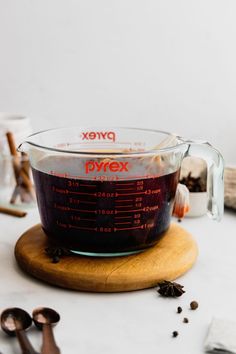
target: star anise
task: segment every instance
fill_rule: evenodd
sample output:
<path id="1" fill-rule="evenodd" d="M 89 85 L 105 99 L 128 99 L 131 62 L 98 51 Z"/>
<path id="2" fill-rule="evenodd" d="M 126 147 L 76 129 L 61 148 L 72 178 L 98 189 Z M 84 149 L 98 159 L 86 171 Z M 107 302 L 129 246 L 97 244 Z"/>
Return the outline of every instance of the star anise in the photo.
<path id="1" fill-rule="evenodd" d="M 183 290 L 184 286 L 175 282 L 165 281 L 161 281 L 163 282 L 158 283 L 158 290 L 157 290 L 159 294 L 165 297 L 180 297 L 185 291 Z"/>
<path id="2" fill-rule="evenodd" d="M 66 256 L 68 256 L 72 254 L 68 249 L 61 247 L 54 246 L 50 246 L 46 248 L 45 249 L 45 253 L 52 259 L 52 263 L 57 263 L 59 262 L 61 257 Z"/>

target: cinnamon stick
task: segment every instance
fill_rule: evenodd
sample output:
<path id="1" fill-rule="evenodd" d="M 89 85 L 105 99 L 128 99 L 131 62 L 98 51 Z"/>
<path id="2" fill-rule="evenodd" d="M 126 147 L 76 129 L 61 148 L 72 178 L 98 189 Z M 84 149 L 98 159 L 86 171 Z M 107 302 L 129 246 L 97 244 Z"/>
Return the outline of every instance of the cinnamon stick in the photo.
<path id="1" fill-rule="evenodd" d="M 22 181 L 26 187 L 26 188 L 30 189 L 33 188 L 33 185 L 24 169 L 21 169 L 20 172 L 20 176 L 22 179 Z"/>
<path id="2" fill-rule="evenodd" d="M 9 147 L 10 152 L 13 157 L 18 157 L 18 155 L 15 144 L 14 140 L 13 135 L 11 132 L 7 132 L 6 135 Z M 15 175 L 16 183 L 19 184 L 18 182 L 19 178 L 19 173 L 20 167 L 19 162 L 17 158 L 13 158 L 12 161 L 14 173 Z"/>
<path id="3" fill-rule="evenodd" d="M 11 132 L 7 132 L 6 135 L 10 151 L 11 155 L 14 156 L 18 156 L 18 155 L 14 139 L 13 134 Z"/>
<path id="4" fill-rule="evenodd" d="M 18 185 L 17 183 L 12 194 L 10 201 L 11 204 L 15 204 L 16 200 L 17 197 L 19 193 L 19 189 L 20 187 Z"/>
<path id="5" fill-rule="evenodd" d="M 24 168 L 21 168 L 17 159 L 13 159 L 14 168 L 16 169 L 16 174 L 18 179 L 19 175 L 22 177 L 23 181 L 27 188 L 30 188 L 32 185 L 28 174 L 27 171 L 30 168 L 26 167 L 27 161 L 24 161 Z M 6 135 L 10 151 L 11 155 L 15 157 L 19 157 L 16 147 L 13 135 L 11 132 L 7 132 Z M 27 154 L 23 154 L 22 155 L 25 159 L 26 155 Z"/>
<path id="6" fill-rule="evenodd" d="M 17 217 L 24 217 L 28 214 L 26 212 L 19 210 L 8 208 L 0 206 L 0 213 L 1 213 Z"/>
<path id="7" fill-rule="evenodd" d="M 27 154 L 23 152 L 21 152 L 21 167 L 20 174 L 23 183 L 26 188 L 27 192 L 29 192 L 27 197 L 28 202 L 30 202 L 30 199 L 35 200 L 35 193 L 33 184 L 30 177 L 30 166 Z"/>
<path id="8" fill-rule="evenodd" d="M 29 177 L 30 170 L 29 159 L 28 161 L 28 156 L 25 152 L 21 152 L 21 156 L 22 158 L 21 163 L 23 171 L 24 170 L 28 177 Z"/>
<path id="9" fill-rule="evenodd" d="M 16 200 L 18 194 L 20 194 L 20 196 L 23 203 L 26 199 L 28 200 L 30 199 L 25 197 L 28 192 L 31 196 L 33 200 L 34 198 L 34 193 L 33 186 L 30 179 L 29 174 L 29 166 L 28 161 L 24 160 L 26 156 L 26 154 L 22 155 L 23 159 L 23 163 L 21 165 L 20 162 L 20 157 L 17 151 L 14 138 L 12 133 L 7 131 L 6 135 L 9 147 L 10 152 L 13 158 L 12 161 L 13 168 L 16 182 L 16 185 L 20 187 L 21 188 L 15 188 L 15 189 L 10 202 L 14 204 Z"/>

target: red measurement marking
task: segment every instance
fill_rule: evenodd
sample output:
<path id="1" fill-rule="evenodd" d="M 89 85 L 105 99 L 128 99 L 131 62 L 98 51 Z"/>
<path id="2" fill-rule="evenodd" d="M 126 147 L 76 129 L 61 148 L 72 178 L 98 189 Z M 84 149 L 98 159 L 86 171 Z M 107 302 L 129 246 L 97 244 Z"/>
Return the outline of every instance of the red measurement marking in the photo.
<path id="1" fill-rule="evenodd" d="M 82 230 L 95 231 L 97 231 L 97 228 L 95 228 L 83 227 L 74 225 L 68 224 L 69 228 L 74 228 Z"/>
<path id="2" fill-rule="evenodd" d="M 74 179 L 81 179 L 87 181 L 87 180 L 84 175 L 72 175 L 67 173 L 62 177 L 63 176 L 58 176 L 57 173 L 58 172 L 50 171 L 51 174 L 56 176 L 58 177 Z"/>
<path id="3" fill-rule="evenodd" d="M 160 193 L 160 189 L 154 190 L 149 189 L 145 191 L 145 194 L 149 194 L 147 195 L 152 194 L 156 194 Z"/>
<path id="4" fill-rule="evenodd" d="M 122 213 L 133 213 L 141 211 L 146 212 L 151 212 L 156 210 L 159 208 L 158 206 L 144 207 L 140 209 L 123 210 L 109 209 L 88 210 L 84 209 L 77 209 L 69 207 L 63 206 L 61 206 L 56 204 L 55 203 L 54 208 L 65 211 L 86 212 L 84 213 L 94 213 L 100 215 L 112 215 Z M 121 207 L 123 208 L 125 206 L 120 206 L 121 209 Z M 104 212 L 104 213 L 102 212 L 103 210 Z"/>
<path id="5" fill-rule="evenodd" d="M 96 187 L 96 185 L 84 184 L 80 184 L 81 187 Z"/>
<path id="6" fill-rule="evenodd" d="M 92 180 L 103 182 L 107 181 L 112 182 L 118 180 L 118 176 L 116 175 L 110 176 L 106 176 L 103 175 L 99 176 L 94 176 L 93 175 Z"/>
<path id="7" fill-rule="evenodd" d="M 143 209 L 137 209 L 133 210 L 125 210 L 121 211 L 123 210 L 117 211 L 118 215 L 120 213 L 129 213 L 134 212 L 143 211 Z"/>
<path id="8" fill-rule="evenodd" d="M 144 192 L 135 192 L 131 193 L 121 193 L 123 194 L 118 193 L 118 196 L 125 196 L 128 195 L 126 196 L 132 195 L 136 195 L 147 194 Z"/>
<path id="9" fill-rule="evenodd" d="M 68 208 L 67 210 L 78 212 L 82 212 L 93 213 L 97 214 L 97 211 L 93 210 L 89 210 L 81 209 Z"/>
<path id="10" fill-rule="evenodd" d="M 99 181 L 103 179 L 101 178 L 105 178 L 107 180 L 115 181 L 115 180 L 123 182 L 131 180 L 135 180 L 136 181 L 132 182 L 132 185 L 137 182 L 141 179 L 153 179 L 161 177 L 161 175 L 135 175 L 133 176 L 122 177 L 116 176 L 96 176 L 92 177 L 92 180 L 97 180 Z M 80 179 L 85 181 L 89 181 L 88 180 L 87 176 L 83 175 L 73 175 L 66 173 L 65 174 L 61 174 L 61 178 Z M 50 171 L 51 174 L 57 176 L 57 172 L 55 171 Z M 122 183 L 122 186 L 128 185 L 128 183 Z"/>
<path id="11" fill-rule="evenodd" d="M 133 191 L 135 189 L 133 188 L 116 188 L 117 191 L 129 191 L 129 190 Z"/>
<path id="12" fill-rule="evenodd" d="M 113 218 L 121 219 L 125 219 L 132 218 L 132 216 L 116 216 Z"/>
<path id="13" fill-rule="evenodd" d="M 87 218 L 83 218 L 76 216 L 72 215 L 71 218 L 72 220 L 77 221 L 91 221 L 96 222 L 96 219 Z"/>
<path id="14" fill-rule="evenodd" d="M 57 177 L 68 178 L 69 177 L 68 173 L 60 173 L 52 170 L 51 169 L 50 174 L 53 175 Z"/>
<path id="15" fill-rule="evenodd" d="M 122 224 L 132 224 L 132 222 L 115 222 L 115 225 Z"/>
<path id="16" fill-rule="evenodd" d="M 89 193 L 79 192 L 71 191 L 67 189 L 60 189 L 54 186 L 52 187 L 52 191 L 60 194 L 69 194 L 84 195 L 95 196 L 95 194 L 93 193 Z"/>
<path id="17" fill-rule="evenodd" d="M 101 198 L 99 197 L 104 198 L 113 198 L 117 196 L 117 193 L 111 192 L 98 192 L 94 194 L 95 196 Z"/>
<path id="18" fill-rule="evenodd" d="M 68 207 L 59 205 L 55 203 L 53 206 L 56 210 L 57 209 L 65 211 L 69 211 L 71 209 Z"/>
<path id="19" fill-rule="evenodd" d="M 95 196 L 95 193 L 90 193 L 78 192 L 66 190 L 68 194 L 84 195 L 93 196 Z"/>
<path id="20" fill-rule="evenodd" d="M 122 200 L 115 200 L 116 203 L 125 202 L 133 202 L 133 200 L 131 199 L 124 199 Z"/>
<path id="21" fill-rule="evenodd" d="M 128 213 L 141 211 L 146 212 L 151 212 L 156 210 L 160 208 L 157 206 L 152 206 L 150 207 L 144 207 L 140 209 L 126 210 L 119 210 L 118 209 L 117 214 L 121 213 L 125 213 L 129 212 Z M 118 208 L 117 206 L 116 208 Z"/>
<path id="22" fill-rule="evenodd" d="M 135 183 L 136 182 L 132 182 L 130 183 L 126 183 L 118 184 L 123 187 L 124 186 L 130 185 L 134 185 Z"/>
<path id="23" fill-rule="evenodd" d="M 80 176 L 81 175 L 70 175 L 71 179 L 80 179 L 85 181 L 86 183 L 87 180 L 84 175 Z"/>
<path id="24" fill-rule="evenodd" d="M 132 207 L 133 205 L 131 203 L 130 205 L 126 205 L 116 206 L 116 208 L 121 208 L 128 207 Z"/>
<path id="25" fill-rule="evenodd" d="M 66 189 L 59 188 L 53 185 L 51 189 L 52 191 L 58 193 L 63 194 L 67 194 L 68 193 Z"/>
<path id="26" fill-rule="evenodd" d="M 139 195 L 144 194 L 148 195 L 153 194 L 158 194 L 160 191 L 160 189 L 156 190 L 152 190 L 150 189 L 142 192 L 138 192 L 122 193 L 123 194 L 118 193 L 118 196 L 133 195 Z"/>
<path id="27" fill-rule="evenodd" d="M 127 230 L 142 229 L 144 228 L 144 225 L 140 225 L 142 226 L 133 227 L 121 228 L 114 228 L 114 232 L 119 231 Z"/>
<path id="28" fill-rule="evenodd" d="M 138 175 L 133 175 L 135 176 L 119 177 L 117 175 L 117 179 L 121 181 L 130 180 L 130 179 L 132 180 L 136 180 L 138 181 L 140 179 L 158 178 L 162 175 L 142 175 L 144 176 Z"/>
<path id="29" fill-rule="evenodd" d="M 158 207 L 160 206 L 149 206 L 151 207 L 148 206 L 146 207 L 144 207 L 143 210 L 145 212 L 149 212 L 154 211 L 160 208 Z"/>

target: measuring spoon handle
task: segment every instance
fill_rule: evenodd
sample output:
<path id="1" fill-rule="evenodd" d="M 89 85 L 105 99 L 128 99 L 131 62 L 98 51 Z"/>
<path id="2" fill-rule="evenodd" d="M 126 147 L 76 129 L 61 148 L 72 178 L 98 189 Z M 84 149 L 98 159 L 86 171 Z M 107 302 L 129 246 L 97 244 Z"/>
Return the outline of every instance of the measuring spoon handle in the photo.
<path id="1" fill-rule="evenodd" d="M 35 351 L 30 342 L 24 330 L 17 330 L 16 333 L 17 338 L 21 348 L 22 352 L 22 354 L 39 354 L 39 353 Z"/>
<path id="2" fill-rule="evenodd" d="M 54 337 L 52 328 L 51 324 L 43 324 L 43 343 L 42 347 L 41 354 L 60 354 L 60 350 L 59 347 L 57 347 Z"/>

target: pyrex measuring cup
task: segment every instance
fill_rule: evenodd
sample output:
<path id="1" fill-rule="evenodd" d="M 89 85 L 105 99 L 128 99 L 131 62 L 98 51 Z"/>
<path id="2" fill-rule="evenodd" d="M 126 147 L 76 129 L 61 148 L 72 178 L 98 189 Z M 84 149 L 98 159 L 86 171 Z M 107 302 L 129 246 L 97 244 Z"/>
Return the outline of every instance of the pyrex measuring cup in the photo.
<path id="1" fill-rule="evenodd" d="M 89 255 L 101 256 L 123 255 L 140 251 L 155 244 L 169 227 L 182 159 L 187 156 L 197 156 L 206 160 L 208 167 L 208 212 L 213 219 L 220 220 L 223 212 L 223 160 L 219 152 L 206 143 L 200 143 L 186 140 L 168 133 L 144 129 L 124 128 L 92 127 L 88 128 L 66 128 L 44 131 L 30 136 L 20 148 L 28 153 L 32 167 L 39 209 L 43 230 L 52 241 L 77 253 Z"/>

